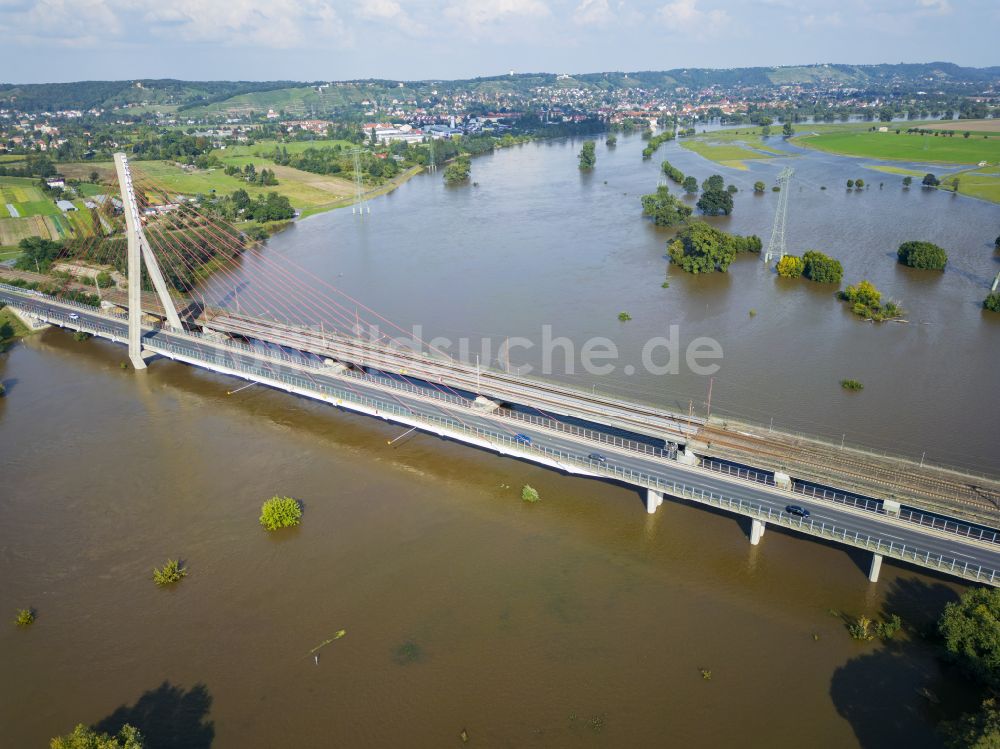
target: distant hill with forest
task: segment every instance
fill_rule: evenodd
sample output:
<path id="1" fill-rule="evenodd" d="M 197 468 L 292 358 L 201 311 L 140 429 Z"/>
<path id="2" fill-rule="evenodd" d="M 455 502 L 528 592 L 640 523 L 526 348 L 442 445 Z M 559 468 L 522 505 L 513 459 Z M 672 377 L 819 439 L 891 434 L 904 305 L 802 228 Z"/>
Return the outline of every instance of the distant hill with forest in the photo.
<path id="1" fill-rule="evenodd" d="M 1000 84 L 1000 66 L 973 69 L 946 62 L 924 63 L 863 65 L 831 64 L 720 69 L 688 68 L 660 71 L 607 72 L 564 75 L 549 73 L 520 73 L 468 79 L 407 81 L 378 79 L 331 82 L 266 81 L 183 81 L 170 79 L 31 84 L 0 84 L 0 106 L 31 112 L 98 108 L 109 110 L 138 106 L 161 107 L 198 116 L 228 112 L 279 110 L 302 114 L 330 113 L 369 100 L 424 98 L 461 93 L 477 95 L 527 94 L 537 87 L 579 88 L 609 92 L 623 89 L 640 88 L 667 92 L 711 87 L 765 89 L 791 85 L 852 87 L 863 90 L 890 89 L 900 91 L 927 89 L 955 94 L 968 87 Z"/>

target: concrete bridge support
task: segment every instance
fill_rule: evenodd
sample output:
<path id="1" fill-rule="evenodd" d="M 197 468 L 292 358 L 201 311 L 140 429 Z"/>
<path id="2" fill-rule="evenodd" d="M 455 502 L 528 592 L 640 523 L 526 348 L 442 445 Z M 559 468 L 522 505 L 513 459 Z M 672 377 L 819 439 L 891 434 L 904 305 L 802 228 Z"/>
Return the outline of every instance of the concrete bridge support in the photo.
<path id="1" fill-rule="evenodd" d="M 656 509 L 663 503 L 663 492 L 657 492 L 651 489 L 647 489 L 646 502 L 646 508 L 648 513 L 651 514 L 655 513 Z"/>
<path id="2" fill-rule="evenodd" d="M 882 555 L 875 553 L 874 552 L 868 578 L 870 582 L 877 582 L 882 562 Z"/>
<path id="3" fill-rule="evenodd" d="M 759 543 L 764 533 L 766 526 L 765 522 L 752 518 L 751 521 L 750 544 L 755 546 Z"/>

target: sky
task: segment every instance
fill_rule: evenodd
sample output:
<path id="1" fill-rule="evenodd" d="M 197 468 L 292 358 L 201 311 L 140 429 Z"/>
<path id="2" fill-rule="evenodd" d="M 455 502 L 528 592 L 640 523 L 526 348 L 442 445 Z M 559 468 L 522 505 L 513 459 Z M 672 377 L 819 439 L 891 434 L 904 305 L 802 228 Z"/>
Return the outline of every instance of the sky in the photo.
<path id="1" fill-rule="evenodd" d="M 456 79 L 519 72 L 571 73 L 821 63 L 927 62 L 941 60 L 979 67 L 1000 64 L 995 32 L 1000 24 L 999 0 L 353 0 L 0 0 L 0 83 L 153 78 L 228 80 Z"/>

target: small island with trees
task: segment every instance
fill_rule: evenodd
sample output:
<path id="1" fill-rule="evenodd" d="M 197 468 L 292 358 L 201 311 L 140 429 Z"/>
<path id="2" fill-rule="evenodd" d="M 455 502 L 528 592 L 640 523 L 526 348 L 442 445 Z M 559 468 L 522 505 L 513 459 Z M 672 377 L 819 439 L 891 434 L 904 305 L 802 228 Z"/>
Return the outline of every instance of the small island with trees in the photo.
<path id="1" fill-rule="evenodd" d="M 938 245 L 924 241 L 907 241 L 899 246 L 897 253 L 899 263 L 918 269 L 944 271 L 948 258 L 946 251 Z"/>

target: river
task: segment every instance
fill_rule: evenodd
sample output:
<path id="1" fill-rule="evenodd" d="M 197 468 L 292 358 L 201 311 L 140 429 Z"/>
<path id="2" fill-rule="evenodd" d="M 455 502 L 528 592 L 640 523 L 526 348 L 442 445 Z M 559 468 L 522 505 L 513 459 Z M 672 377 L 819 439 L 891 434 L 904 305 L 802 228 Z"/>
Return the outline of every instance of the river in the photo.
<path id="1" fill-rule="evenodd" d="M 931 726 L 970 704 L 967 689 L 921 636 L 960 585 L 887 563 L 877 586 L 866 582 L 866 559 L 771 529 L 756 548 L 734 518 L 670 501 L 649 517 L 636 493 L 620 486 L 565 476 L 416 433 L 387 445 L 405 430 L 256 387 L 229 396 L 234 382 L 171 362 L 156 362 L 143 375 L 119 369 L 124 349 L 52 330 L 30 338 L 0 359 L 8 396 L 0 401 L 0 611 L 8 620 L 0 629 L 0 719 L 7 746 L 36 747 L 79 722 L 109 726 L 127 719 L 149 726 L 150 747 L 349 746 L 460 746 L 463 728 L 472 746 L 937 746 Z M 977 309 L 992 269 L 998 207 L 942 194 L 899 190 L 898 180 L 822 154 L 797 156 L 789 213 L 789 243 L 828 251 L 844 260 L 847 281 L 866 276 L 910 308 L 910 325 L 873 326 L 855 321 L 827 289 L 776 280 L 756 259 L 739 259 L 726 276 L 686 277 L 672 268 L 669 289 L 661 289 L 666 237 L 638 217 L 638 194 L 652 189 L 663 157 L 701 178 L 720 169 L 670 143 L 644 164 L 638 135 L 599 153 L 592 176 L 575 170 L 576 141 L 531 144 L 473 161 L 474 186 L 445 189 L 439 176 L 419 177 L 373 203 L 370 219 L 340 211 L 308 219 L 272 240 L 267 252 L 285 254 L 397 321 L 422 323 L 430 335 L 536 336 L 541 322 L 575 341 L 608 335 L 633 362 L 644 339 L 677 322 L 683 339 L 713 335 L 726 353 L 714 385 L 713 408 L 799 428 L 818 427 L 897 451 L 918 451 L 996 469 L 990 428 L 1000 326 Z M 684 409 L 705 399 L 705 378 L 684 372 L 665 383 L 647 374 L 596 378 L 589 384 Z M 776 195 L 750 195 L 754 179 L 772 180 L 779 163 L 724 173 L 741 190 L 726 228 L 767 236 Z M 894 265 L 894 246 L 911 236 L 940 242 L 952 252 L 947 273 L 928 279 Z M 841 617 L 891 612 L 907 621 L 907 636 L 888 644 L 850 641 Z M 302 527 L 269 536 L 256 524 L 261 502 L 277 492 L 303 500 Z M 191 574 L 171 591 L 154 587 L 150 569 L 170 557 L 184 559 Z M 37 609 L 38 621 L 22 631 L 8 621 L 22 606 Z M 866 382 L 859 398 L 840 393 L 836 381 L 846 375 Z M 875 182 L 867 192 L 848 195 L 839 187 L 849 175 Z M 518 496 L 525 482 L 539 489 L 543 501 L 528 506 Z M 323 647 L 317 664 L 308 652 L 343 628 L 347 635 Z M 917 693 L 925 686 L 944 700 L 938 707 Z"/>

